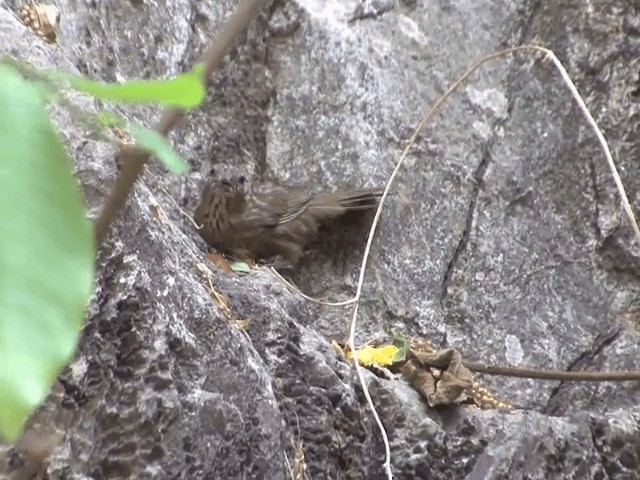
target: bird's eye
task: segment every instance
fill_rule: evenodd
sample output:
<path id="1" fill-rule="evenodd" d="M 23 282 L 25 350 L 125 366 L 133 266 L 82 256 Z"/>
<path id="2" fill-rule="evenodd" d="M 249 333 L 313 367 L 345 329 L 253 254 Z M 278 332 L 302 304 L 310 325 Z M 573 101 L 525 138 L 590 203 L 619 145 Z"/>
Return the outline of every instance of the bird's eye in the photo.
<path id="1" fill-rule="evenodd" d="M 238 179 L 239 186 L 240 184 L 241 186 L 245 184 L 246 183 L 246 179 L 245 176 L 240 176 Z"/>

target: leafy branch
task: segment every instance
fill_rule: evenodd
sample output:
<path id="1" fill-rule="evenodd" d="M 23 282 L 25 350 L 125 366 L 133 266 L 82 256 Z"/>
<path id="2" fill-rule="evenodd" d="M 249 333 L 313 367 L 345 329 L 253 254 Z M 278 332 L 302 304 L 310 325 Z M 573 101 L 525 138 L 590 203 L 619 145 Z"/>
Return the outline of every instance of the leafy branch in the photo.
<path id="1" fill-rule="evenodd" d="M 0 321 L 0 417 L 0 436 L 14 442 L 20 435 L 28 418 L 44 398 L 51 386 L 74 352 L 91 292 L 94 269 L 95 250 L 104 238 L 110 224 L 126 200 L 146 161 L 154 155 L 175 173 L 186 173 L 189 165 L 173 151 L 165 137 L 189 109 L 197 107 L 206 98 L 205 83 L 239 35 L 255 15 L 261 3 L 257 0 L 244 0 L 230 18 L 222 32 L 191 71 L 168 80 L 138 80 L 117 84 L 99 82 L 61 72 L 44 72 L 10 58 L 0 59 L 0 144 L 4 147 L 0 162 Z M 126 130 L 135 143 L 121 147 L 120 154 L 123 167 L 94 228 L 88 218 L 79 186 L 72 173 L 72 163 L 45 109 L 45 102 L 56 102 L 63 107 L 68 105 L 64 96 L 65 89 L 73 89 L 109 102 L 164 105 L 168 107 L 154 131 L 104 112 L 93 118 L 85 113 L 72 112 L 82 122 L 104 130 L 116 126 Z"/>

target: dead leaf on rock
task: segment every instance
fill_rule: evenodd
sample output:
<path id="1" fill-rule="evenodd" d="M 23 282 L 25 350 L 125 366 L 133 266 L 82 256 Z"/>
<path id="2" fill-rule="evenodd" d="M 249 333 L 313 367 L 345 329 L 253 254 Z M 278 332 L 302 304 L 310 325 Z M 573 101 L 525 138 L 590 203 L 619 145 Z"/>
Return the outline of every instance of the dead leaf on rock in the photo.
<path id="1" fill-rule="evenodd" d="M 121 145 L 126 145 L 130 146 L 135 144 L 134 143 L 130 138 L 128 134 L 122 129 L 120 127 L 114 126 L 115 127 L 110 127 L 110 130 L 119 141 L 120 141 Z"/>
<path id="2" fill-rule="evenodd" d="M 149 206 L 152 215 L 157 222 L 161 224 L 165 223 L 166 217 L 163 210 L 160 206 L 160 205 L 154 202 L 152 202 Z"/>
<path id="3" fill-rule="evenodd" d="M 488 388 L 473 379 L 472 373 L 464 364 L 460 352 L 452 348 L 440 350 L 427 340 L 422 338 L 413 340 L 407 353 L 410 360 L 403 366 L 402 372 L 414 388 L 419 391 L 431 406 L 458 403 L 469 398 L 479 407 L 483 409 L 512 409 L 516 407 L 494 395 Z"/>
<path id="4" fill-rule="evenodd" d="M 214 264 L 214 265 L 222 270 L 230 273 L 234 271 L 231 265 L 221 254 L 217 253 L 207 253 L 206 258 Z"/>
<path id="5" fill-rule="evenodd" d="M 20 16 L 24 24 L 31 29 L 40 37 L 48 43 L 54 43 L 57 38 L 57 32 L 60 21 L 60 12 L 54 5 L 40 4 L 34 4 L 23 6 L 20 12 Z"/>
<path id="6" fill-rule="evenodd" d="M 345 350 L 336 340 L 332 340 L 331 343 L 331 344 L 334 348 L 339 354 L 342 358 L 346 358 L 346 355 Z"/>
<path id="7" fill-rule="evenodd" d="M 305 457 L 304 452 L 302 448 L 302 442 L 298 441 L 296 444 L 294 462 L 294 480 L 307 480 L 307 466 Z"/>
<path id="8" fill-rule="evenodd" d="M 233 314 L 229 306 L 228 300 L 224 294 L 219 292 L 214 286 L 212 282 L 212 278 L 210 272 L 206 272 L 206 279 L 208 283 L 209 288 L 209 292 L 211 296 L 217 304 L 220 309 L 227 319 L 228 320 L 237 320 Z M 206 267 L 203 268 L 206 270 Z"/>
<path id="9" fill-rule="evenodd" d="M 474 380 L 472 373 L 464 364 L 461 353 L 454 348 L 440 349 L 424 338 L 415 338 L 409 343 L 402 333 L 392 332 L 393 345 L 382 345 L 376 342 L 369 342 L 356 350 L 359 363 L 380 376 L 392 380 L 397 380 L 398 376 L 394 372 L 400 371 L 414 389 L 422 395 L 430 406 L 457 404 L 470 401 L 482 409 L 514 409 L 513 405 L 495 396 L 488 388 Z M 353 356 L 348 346 L 332 340 L 332 345 L 341 357 L 352 360 Z"/>
<path id="10" fill-rule="evenodd" d="M 239 330 L 246 331 L 252 320 L 252 319 L 253 318 L 249 317 L 241 320 L 229 320 L 229 323 L 235 328 Z"/>
<path id="11" fill-rule="evenodd" d="M 462 363 L 462 357 L 459 351 L 450 348 L 433 353 L 429 353 L 417 350 L 409 349 L 410 358 L 403 367 L 402 371 L 409 381 L 425 398 L 430 406 L 443 405 L 449 405 L 461 402 L 470 391 L 473 385 L 473 378 L 471 373 Z M 433 365 L 443 365 L 447 365 L 445 369 L 434 368 Z"/>

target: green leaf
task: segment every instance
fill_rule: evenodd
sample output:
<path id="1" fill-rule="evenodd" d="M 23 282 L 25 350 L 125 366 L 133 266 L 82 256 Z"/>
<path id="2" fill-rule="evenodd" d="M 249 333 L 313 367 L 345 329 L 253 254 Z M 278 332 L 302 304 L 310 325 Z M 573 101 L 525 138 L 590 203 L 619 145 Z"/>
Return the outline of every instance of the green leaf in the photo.
<path id="1" fill-rule="evenodd" d="M 28 83 L 12 68 L 1 65 L 0 71 L 0 203 L 0 435 L 15 442 L 30 412 L 44 399 L 52 383 L 73 354 L 92 286 L 94 254 L 92 225 L 87 218 L 80 191 L 71 171 L 71 165 L 60 140 L 50 122 L 37 89 Z"/>
<path id="2" fill-rule="evenodd" d="M 402 361 L 405 360 L 407 351 L 407 341 L 406 337 L 402 332 L 392 331 L 391 334 L 393 340 L 393 344 L 398 348 L 398 350 L 394 358 L 394 362 Z"/>
<path id="3" fill-rule="evenodd" d="M 234 261 L 236 262 L 231 263 L 230 267 L 234 272 L 243 274 L 247 274 L 251 272 L 250 266 L 245 262 L 238 261 Z"/>
<path id="4" fill-rule="evenodd" d="M 204 82 L 204 72 L 205 68 L 203 64 L 196 64 L 191 71 L 168 80 L 135 80 L 122 83 L 108 83 L 92 81 L 80 76 L 68 76 L 68 80 L 71 87 L 100 99 L 112 102 L 133 103 L 145 103 L 165 105 L 189 109 L 199 106 L 205 98 L 206 92 Z"/>
<path id="5" fill-rule="evenodd" d="M 54 101 L 58 99 L 58 92 L 68 83 L 64 80 L 63 75 L 57 72 L 47 72 L 36 68 L 24 62 L 20 62 L 9 56 L 5 55 L 0 58 L 0 64 L 8 66 L 19 73 L 25 80 L 29 81 L 31 85 L 37 89 L 43 101 L 48 102 Z"/>
<path id="6" fill-rule="evenodd" d="M 195 65 L 191 71 L 166 80 L 136 80 L 120 83 L 111 83 L 94 81 L 78 75 L 72 75 L 64 72 L 40 70 L 26 63 L 18 61 L 8 56 L 1 56 L 0 63 L 15 69 L 26 79 L 37 85 L 43 95 L 54 96 L 59 90 L 70 87 L 103 100 L 119 103 L 137 103 L 172 106 L 187 109 L 191 109 L 200 105 L 206 96 L 205 79 L 205 65 L 201 63 Z"/>
<path id="7" fill-rule="evenodd" d="M 119 126 L 123 125 L 124 121 L 119 118 L 114 114 L 105 110 L 101 110 L 103 111 L 99 111 L 96 117 L 100 125 L 101 125 L 107 128 Z"/>
<path id="8" fill-rule="evenodd" d="M 129 131 L 130 135 L 135 141 L 137 146 L 154 154 L 165 164 L 165 166 L 175 173 L 183 174 L 189 171 L 189 164 L 177 154 L 172 148 L 168 140 L 158 133 L 135 124 L 131 124 Z"/>
<path id="9" fill-rule="evenodd" d="M 172 171 L 179 174 L 185 173 L 189 171 L 189 164 L 175 152 L 168 141 L 163 136 L 152 130 L 147 129 L 139 125 L 135 124 L 128 125 L 126 120 L 112 113 L 103 110 L 98 113 L 97 118 L 98 124 L 106 128 L 117 126 L 127 131 L 132 139 L 136 141 L 136 146 L 151 153 L 156 156 Z"/>

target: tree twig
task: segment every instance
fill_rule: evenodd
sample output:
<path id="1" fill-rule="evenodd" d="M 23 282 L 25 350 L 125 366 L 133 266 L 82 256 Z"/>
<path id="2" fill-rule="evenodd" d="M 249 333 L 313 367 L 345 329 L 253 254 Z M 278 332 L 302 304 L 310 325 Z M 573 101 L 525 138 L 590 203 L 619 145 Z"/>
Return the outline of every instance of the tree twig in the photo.
<path id="1" fill-rule="evenodd" d="M 138 149 L 123 147 L 119 153 L 123 167 L 116 179 L 114 186 L 105 202 L 95 225 L 95 239 L 96 245 L 100 245 L 103 241 L 111 224 L 119 211 L 124 205 L 129 194 L 140 175 L 144 164 L 151 155 Z M 250 22 L 256 15 L 262 2 L 258 0 L 243 0 L 230 17 L 219 35 L 211 46 L 204 52 L 199 61 L 205 64 L 205 80 L 209 78 L 233 45 L 236 39 L 247 27 Z M 163 114 L 155 130 L 165 137 L 184 115 L 184 110 L 177 108 L 168 108 Z"/>
<path id="2" fill-rule="evenodd" d="M 592 371 L 572 371 L 550 370 L 529 368 L 496 366 L 475 362 L 462 361 L 463 365 L 473 372 L 493 375 L 537 379 L 544 380 L 567 381 L 587 381 L 592 382 L 613 381 L 617 382 L 622 381 L 636 381 L 640 380 L 640 371 L 612 371 L 608 372 Z M 445 365 L 432 365 L 439 368 L 447 366 Z"/>

